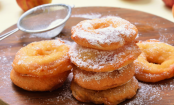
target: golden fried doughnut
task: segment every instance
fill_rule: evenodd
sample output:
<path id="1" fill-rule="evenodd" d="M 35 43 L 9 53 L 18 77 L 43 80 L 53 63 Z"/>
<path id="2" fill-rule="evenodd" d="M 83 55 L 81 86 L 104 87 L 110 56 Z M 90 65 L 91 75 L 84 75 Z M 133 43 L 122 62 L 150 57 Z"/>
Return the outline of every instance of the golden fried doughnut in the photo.
<path id="1" fill-rule="evenodd" d="M 72 68 L 68 52 L 70 47 L 59 40 L 46 40 L 48 41 L 33 42 L 22 48 L 18 51 L 15 57 L 12 65 L 14 70 L 19 73 L 24 74 L 32 75 L 37 76 L 52 75 L 56 75 L 63 72 L 70 70 Z"/>
<path id="2" fill-rule="evenodd" d="M 81 87 L 73 81 L 72 80 L 71 87 L 72 93 L 74 97 L 78 100 L 82 102 L 92 102 L 96 104 L 101 104 L 103 103 L 107 105 L 115 105 L 120 103 L 126 99 L 130 99 L 131 98 L 135 95 L 138 88 L 139 88 L 138 83 L 138 81 L 134 78 L 133 77 L 130 81 L 125 84 L 121 86 L 116 87 L 111 89 L 103 90 L 99 91 L 86 89 Z"/>
<path id="3" fill-rule="evenodd" d="M 108 17 L 106 18 L 96 19 L 90 20 L 86 20 L 82 21 L 72 28 L 71 32 L 72 34 L 71 38 L 78 44 L 86 47 L 103 50 L 114 50 L 135 39 L 137 35 L 138 31 L 136 27 L 128 21 L 118 17 Z"/>
<path id="4" fill-rule="evenodd" d="M 83 70 L 97 72 L 106 72 L 116 70 L 124 66 L 125 66 L 130 63 L 138 57 L 141 52 L 139 48 L 136 44 L 135 42 L 131 42 L 115 50 L 106 50 L 108 51 L 93 49 L 81 46 L 75 43 L 70 49 L 69 53 L 70 55 L 71 62 L 81 69 Z"/>
<path id="5" fill-rule="evenodd" d="M 138 43 L 137 44 L 140 48 L 142 52 L 140 55 L 134 62 L 136 68 L 135 71 L 135 75 L 138 80 L 146 82 L 156 82 L 173 77 L 174 75 L 174 47 L 168 44 L 162 42 L 158 42 L 155 40 L 149 40 L 151 41 L 147 41 Z"/>
<path id="6" fill-rule="evenodd" d="M 75 82 L 80 86 L 87 89 L 96 90 L 105 90 L 107 89 L 116 87 L 124 84 L 130 80 L 134 75 L 135 71 L 135 68 L 133 63 L 131 63 L 123 67 L 118 70 L 115 70 L 111 72 L 95 72 L 82 70 L 76 67 L 77 66 L 73 67 L 73 74 L 74 82 Z"/>
<path id="7" fill-rule="evenodd" d="M 55 89 L 61 86 L 66 79 L 72 68 L 72 64 L 71 64 L 68 52 L 70 47 L 59 40 L 48 40 L 46 41 L 34 42 L 20 49 L 17 53 L 12 64 L 13 68 L 10 75 L 12 82 L 16 85 L 26 90 L 33 91 L 50 91 Z"/>
<path id="8" fill-rule="evenodd" d="M 63 72 L 53 76 L 35 76 L 24 74 L 17 73 L 16 71 L 12 70 L 10 74 L 10 77 L 14 84 L 21 88 L 25 90 L 32 91 L 51 91 L 56 89 L 62 86 L 64 82 L 67 78 L 70 72 L 70 70 L 68 71 Z"/>

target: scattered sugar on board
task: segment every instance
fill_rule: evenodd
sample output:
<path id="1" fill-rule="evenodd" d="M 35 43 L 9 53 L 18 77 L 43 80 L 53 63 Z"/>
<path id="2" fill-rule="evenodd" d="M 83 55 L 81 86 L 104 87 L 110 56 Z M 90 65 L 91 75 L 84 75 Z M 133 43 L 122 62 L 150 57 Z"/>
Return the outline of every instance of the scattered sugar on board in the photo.
<path id="1" fill-rule="evenodd" d="M 148 84 L 140 82 L 139 83 L 140 88 L 137 93 L 137 95 L 132 99 L 134 100 L 130 100 L 126 105 L 135 105 L 133 104 L 139 105 L 143 105 L 156 104 L 160 103 L 157 101 L 166 101 L 166 103 L 172 101 L 172 97 L 171 99 L 163 99 L 163 95 L 164 97 L 169 96 L 167 95 L 171 93 L 169 92 L 174 92 L 174 80 L 169 81 L 168 83 L 168 80 L 166 84 L 164 81 L 164 83 Z"/>
<path id="2" fill-rule="evenodd" d="M 1 63 L 0 68 L 1 71 L 0 76 L 1 84 L 0 85 L 0 89 L 3 88 L 5 88 L 7 85 L 8 87 L 11 82 L 10 76 L 10 72 L 12 68 L 12 65 L 11 67 L 13 57 L 10 55 L 11 50 L 11 46 L 8 47 L 8 48 L 4 50 L 0 50 L 0 65 Z"/>
<path id="3" fill-rule="evenodd" d="M 58 37 L 55 38 L 57 39 L 58 38 L 66 44 L 70 46 L 71 46 L 76 42 L 72 41 L 68 41 L 72 39 L 65 39 Z"/>
<path id="4" fill-rule="evenodd" d="M 31 35 L 27 35 L 25 34 L 20 36 L 20 34 L 18 35 L 17 33 L 15 36 L 16 39 L 14 40 L 19 40 L 26 39 L 30 38 L 28 39 L 37 38 L 37 36 Z"/>
<path id="5" fill-rule="evenodd" d="M 48 105 L 52 104 L 56 105 L 55 104 L 72 105 L 77 105 L 79 102 L 76 100 L 75 99 L 72 95 L 70 88 L 70 82 L 71 82 L 73 77 L 73 73 L 71 72 L 68 77 L 63 86 L 56 90 L 50 92 L 50 94 L 57 94 L 52 97 L 48 97 L 45 99 L 39 99 L 40 101 L 38 102 L 42 105 L 42 104 L 46 105 L 44 104 L 50 104 Z M 35 100 L 39 100 L 35 98 L 32 99 L 26 100 L 30 102 L 32 101 L 34 102 Z"/>
<path id="6" fill-rule="evenodd" d="M 86 14 L 75 14 L 70 16 L 73 17 L 82 18 L 91 19 L 100 18 L 101 16 L 101 14 L 97 13 L 90 13 Z"/>
<path id="7" fill-rule="evenodd" d="M 165 28 L 163 28 L 158 31 L 159 35 L 159 39 L 158 40 L 162 42 L 168 43 L 169 40 L 174 41 L 173 37 L 173 33 L 168 33 L 167 31 L 169 30 Z"/>

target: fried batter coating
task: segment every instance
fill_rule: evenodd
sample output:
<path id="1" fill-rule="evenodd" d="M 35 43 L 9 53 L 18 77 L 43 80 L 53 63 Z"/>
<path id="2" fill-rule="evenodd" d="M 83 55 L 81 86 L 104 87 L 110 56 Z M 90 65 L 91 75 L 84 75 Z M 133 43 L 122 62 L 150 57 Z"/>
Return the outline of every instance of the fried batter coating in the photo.
<path id="1" fill-rule="evenodd" d="M 81 46 L 75 43 L 70 49 L 69 53 L 71 61 L 74 64 L 78 67 L 83 70 L 97 72 L 107 72 L 111 71 L 116 70 L 127 65 L 132 62 L 138 57 L 141 52 L 139 48 L 136 44 L 136 42 L 132 42 L 127 44 L 122 47 L 115 50 L 106 51 L 102 50 L 93 49 Z"/>
<path id="2" fill-rule="evenodd" d="M 15 56 L 14 60 L 12 65 L 14 70 L 19 73 L 23 74 L 27 74 L 37 76 L 49 75 L 53 75 L 67 71 L 71 69 L 72 68 L 68 52 L 69 52 L 70 47 L 63 42 L 59 40 L 46 40 L 44 41 L 34 42 L 29 44 L 26 46 L 20 49 Z"/>
<path id="3" fill-rule="evenodd" d="M 135 68 L 133 63 L 131 63 L 117 70 L 115 70 L 111 72 L 94 72 L 82 70 L 75 66 L 73 68 L 73 74 L 74 82 L 75 82 L 80 86 L 87 89 L 96 90 L 104 90 L 116 87 L 124 84 L 130 80 L 134 75 L 135 71 Z"/>
<path id="4" fill-rule="evenodd" d="M 13 70 L 12 70 L 10 74 L 10 77 L 14 84 L 21 88 L 25 90 L 32 91 L 51 91 L 56 89 L 62 86 L 65 81 L 67 78 L 70 72 L 70 70 L 68 71 L 63 72 L 53 76 L 41 76 L 35 77 L 31 75 L 23 74 L 18 73 Z"/>
<path id="5" fill-rule="evenodd" d="M 137 43 L 137 44 L 140 48 L 142 52 L 140 55 L 134 62 L 136 68 L 135 71 L 135 76 L 138 80 L 146 82 L 156 82 L 173 77 L 174 75 L 174 47 L 166 43 L 160 42 L 156 40 L 148 40 L 148 41 Z"/>
<path id="6" fill-rule="evenodd" d="M 86 89 L 81 87 L 73 81 L 72 80 L 71 87 L 72 93 L 74 97 L 78 100 L 82 102 L 92 102 L 96 104 L 100 104 L 104 103 L 106 105 L 115 105 L 120 103 L 127 99 L 131 99 L 136 93 L 138 88 L 139 88 L 138 83 L 138 81 L 133 77 L 130 81 L 123 85 L 122 86 L 118 86 L 118 87 L 105 90 L 103 90 L 99 91 Z"/>
<path id="7" fill-rule="evenodd" d="M 82 21 L 72 28 L 71 32 L 72 34 L 71 38 L 78 44 L 83 46 L 86 47 L 102 50 L 114 50 L 130 42 L 136 38 L 138 31 L 136 27 L 128 21 L 119 17 L 110 17 L 112 16 L 104 18 L 90 20 L 86 20 Z"/>
<path id="8" fill-rule="evenodd" d="M 22 88 L 29 91 L 51 91 L 58 88 L 58 87 L 62 86 L 62 85 L 66 79 L 72 68 L 72 64 L 71 64 L 68 52 L 70 47 L 63 42 L 59 40 L 47 40 L 45 41 L 33 42 L 22 48 L 18 51 L 14 59 L 12 66 L 13 66 L 13 70 L 11 72 L 10 76 L 13 83 L 21 88 Z"/>

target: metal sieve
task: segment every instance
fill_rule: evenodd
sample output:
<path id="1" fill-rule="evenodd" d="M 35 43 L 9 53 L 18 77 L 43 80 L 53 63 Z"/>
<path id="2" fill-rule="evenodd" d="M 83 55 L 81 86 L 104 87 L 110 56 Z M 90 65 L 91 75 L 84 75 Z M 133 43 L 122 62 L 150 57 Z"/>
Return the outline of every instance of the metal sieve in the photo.
<path id="1" fill-rule="evenodd" d="M 71 14 L 71 10 L 72 6 L 64 4 L 45 4 L 33 8 L 27 11 L 23 14 L 22 14 L 17 23 L 17 28 L 7 33 L 0 36 L 0 40 L 2 40 L 7 37 L 11 35 L 15 32 L 19 30 L 29 33 L 38 37 L 47 38 L 51 38 L 56 36 L 61 32 L 64 27 L 66 22 L 69 18 Z"/>

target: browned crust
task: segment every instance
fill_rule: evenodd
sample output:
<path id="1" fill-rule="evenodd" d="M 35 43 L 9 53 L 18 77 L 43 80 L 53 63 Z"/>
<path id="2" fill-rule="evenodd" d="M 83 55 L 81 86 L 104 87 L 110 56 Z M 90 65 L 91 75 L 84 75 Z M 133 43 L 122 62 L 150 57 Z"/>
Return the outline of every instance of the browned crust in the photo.
<path id="1" fill-rule="evenodd" d="M 132 63 L 128 64 L 128 65 L 124 67 L 119 70 L 115 70 L 111 72 L 94 72 L 82 70 L 79 68 L 75 66 L 76 67 L 73 67 L 74 82 L 75 82 L 80 86 L 87 89 L 96 90 L 105 90 L 107 89 L 116 87 L 124 84 L 132 78 L 135 72 L 135 68 L 133 63 Z"/>
<path id="2" fill-rule="evenodd" d="M 13 70 L 12 70 L 10 74 L 10 77 L 13 83 L 19 87 L 25 90 L 32 91 L 51 91 L 56 89 L 62 86 L 64 82 L 67 78 L 70 72 L 70 70 L 68 71 L 66 71 L 57 75 L 51 76 L 42 76 L 34 77 L 26 74 L 22 74 L 18 73 Z"/>
<path id="3" fill-rule="evenodd" d="M 138 83 L 138 81 L 134 78 L 133 77 L 130 81 L 123 85 L 115 88 L 99 91 L 86 89 L 81 87 L 78 85 L 73 81 L 72 80 L 71 87 L 72 93 L 74 97 L 78 100 L 82 102 L 92 102 L 96 104 L 101 104 L 103 103 L 107 105 L 114 105 L 118 104 L 127 99 L 129 99 L 133 97 L 136 93 L 137 89 L 139 88 Z"/>

